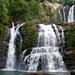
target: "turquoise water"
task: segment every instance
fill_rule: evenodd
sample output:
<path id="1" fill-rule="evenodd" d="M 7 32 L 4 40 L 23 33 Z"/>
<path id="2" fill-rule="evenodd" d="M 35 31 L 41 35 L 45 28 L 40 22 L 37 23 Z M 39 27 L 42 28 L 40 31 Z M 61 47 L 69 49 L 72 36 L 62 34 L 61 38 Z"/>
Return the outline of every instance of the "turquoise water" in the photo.
<path id="1" fill-rule="evenodd" d="M 0 71 L 0 75 L 24 75 L 26 72 L 26 74 L 30 72 L 28 72 L 16 71 Z M 58 73 L 51 73 L 49 74 L 61 75 L 71 75 L 70 72 L 62 72 Z"/>
<path id="2" fill-rule="evenodd" d="M 0 71 L 0 75 L 24 75 L 25 73 L 25 72 L 13 71 Z"/>

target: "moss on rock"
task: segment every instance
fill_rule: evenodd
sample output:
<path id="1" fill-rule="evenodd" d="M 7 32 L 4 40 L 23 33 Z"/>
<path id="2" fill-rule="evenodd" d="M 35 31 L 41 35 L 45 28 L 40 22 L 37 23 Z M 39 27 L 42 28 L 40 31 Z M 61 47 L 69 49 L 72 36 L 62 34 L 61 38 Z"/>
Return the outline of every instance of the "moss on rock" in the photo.
<path id="1" fill-rule="evenodd" d="M 64 60 L 67 66 L 67 68 L 71 70 L 75 68 L 75 24 L 69 24 L 70 28 L 67 28 L 65 32 L 65 40 L 66 38 L 65 46 L 66 56 L 66 60 Z"/>
<path id="2" fill-rule="evenodd" d="M 23 38 L 22 49 L 22 50 L 26 50 L 25 49 L 33 47 L 35 44 L 35 39 L 36 39 L 38 35 L 37 34 L 37 29 L 35 25 L 31 22 L 26 22 L 21 28 L 20 30 Z"/>
<path id="3" fill-rule="evenodd" d="M 3 31 L 0 36 L 0 69 L 1 69 L 5 68 L 7 55 L 8 48 L 9 38 L 9 30 L 7 26 L 5 27 L 4 25 L 3 30 Z"/>

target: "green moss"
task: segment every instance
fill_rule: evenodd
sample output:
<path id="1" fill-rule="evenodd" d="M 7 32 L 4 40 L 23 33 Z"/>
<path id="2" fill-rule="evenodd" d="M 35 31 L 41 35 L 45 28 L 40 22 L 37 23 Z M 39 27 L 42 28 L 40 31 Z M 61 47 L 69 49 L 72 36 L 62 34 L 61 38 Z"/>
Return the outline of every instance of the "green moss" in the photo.
<path id="1" fill-rule="evenodd" d="M 35 40 L 37 37 L 37 29 L 35 25 L 34 27 L 34 24 L 30 22 L 26 22 L 25 25 L 24 24 L 21 28 L 21 32 L 23 39 L 22 50 L 24 50 L 24 49 L 33 47 L 35 44 Z"/>
<path id="2" fill-rule="evenodd" d="M 67 47 L 71 47 L 75 48 L 75 25 L 72 24 L 70 29 L 67 29 L 66 32 L 66 44 L 65 42 L 66 46 Z"/>
<path id="3" fill-rule="evenodd" d="M 2 40 L 3 36 L 7 33 L 4 31 L 8 29 L 8 26 L 2 25 L 0 22 L 0 40 Z"/>
<path id="4" fill-rule="evenodd" d="M 67 55 L 67 57 L 71 60 L 75 60 L 75 51 L 73 51 L 73 52 Z"/>

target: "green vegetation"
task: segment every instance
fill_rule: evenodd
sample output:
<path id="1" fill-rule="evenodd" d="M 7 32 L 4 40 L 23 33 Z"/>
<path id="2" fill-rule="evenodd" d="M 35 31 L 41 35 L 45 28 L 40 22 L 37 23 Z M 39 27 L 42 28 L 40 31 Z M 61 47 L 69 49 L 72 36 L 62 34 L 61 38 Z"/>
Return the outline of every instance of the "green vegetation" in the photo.
<path id="1" fill-rule="evenodd" d="M 36 39 L 38 35 L 37 34 L 37 30 L 35 25 L 31 22 L 26 22 L 25 25 L 24 24 L 21 28 L 21 32 L 23 39 L 23 45 L 22 50 L 23 50 L 30 47 L 30 48 L 34 46 L 35 44 L 35 39 Z M 33 25 L 34 25 L 34 26 L 33 27 Z"/>
<path id="2" fill-rule="evenodd" d="M 75 4 L 75 0 L 58 0 L 60 1 L 54 0 L 47 0 L 50 2 L 55 3 L 59 3 L 64 5 L 68 5 L 70 6 L 74 4 Z"/>
<path id="3" fill-rule="evenodd" d="M 75 25 L 72 24 L 70 29 L 67 29 L 66 32 L 66 38 L 67 42 L 66 43 L 66 47 L 70 47 L 75 48 Z"/>
<path id="4" fill-rule="evenodd" d="M 32 19 L 38 19 L 42 20 L 42 16 L 41 14 L 42 10 L 39 0 L 0 0 L 0 31 L 1 35 L 0 36 L 0 40 L 1 40 L 5 33 L 4 30 L 5 30 L 9 27 L 11 27 L 11 23 L 13 22 L 17 23 L 18 21 L 18 23 L 21 22 L 21 23 L 24 22 L 25 22 Z M 21 32 L 23 36 L 24 42 L 23 40 L 23 44 L 24 48 L 23 49 L 27 48 L 28 47 L 32 47 L 34 45 L 34 41 L 37 35 L 36 33 L 36 29 L 34 26 L 32 29 L 30 25 L 33 25 L 30 23 L 31 24 L 27 23 L 22 27 L 22 31 Z M 43 19 L 44 19 L 42 23 L 44 22 L 45 23 L 51 23 L 55 22 L 53 16 L 52 12 L 51 11 L 49 6 L 48 9 L 47 10 L 48 10 L 46 15 L 49 16 L 50 16 L 50 18 L 48 22 L 44 17 Z M 72 3 L 72 5 L 75 1 L 73 0 L 65 0 L 67 1 L 63 0 L 59 0 L 58 3 L 62 3 L 66 4 L 69 3 L 67 4 Z M 49 0 L 47 1 L 54 2 L 58 2 L 55 0 Z M 44 4 L 43 7 L 46 12 L 46 9 L 45 5 Z M 73 37 L 75 37 L 74 33 L 72 36 Z M 75 39 L 73 38 L 71 39 L 69 40 L 71 40 Z M 45 0 L 41 0 L 42 2 Z M 30 41 L 31 40 L 33 41 Z"/>
<path id="5" fill-rule="evenodd" d="M 7 33 L 3 30 L 9 29 L 8 28 L 8 26 L 5 26 L 0 23 L 0 40 L 2 40 L 4 35 Z"/>
<path id="6" fill-rule="evenodd" d="M 39 3 L 34 0 L 28 1 L 30 2 L 25 2 L 25 0 L 6 0 L 8 1 L 4 0 L 0 0 L 0 21 L 2 24 L 6 24 L 7 25 L 11 23 L 11 22 L 20 21 L 26 21 L 30 19 L 34 19 L 32 18 L 36 19 L 34 18 L 40 18 L 41 14 L 41 7 Z M 40 15 L 39 17 L 37 16 Z"/>
<path id="7" fill-rule="evenodd" d="M 11 22 L 22 21 L 26 21 L 32 19 L 41 18 L 41 7 L 39 3 L 33 0 L 29 2 L 25 2 L 25 0 L 0 0 L 0 22 L 1 24 L 0 25 L 6 25 L 10 27 L 12 26 L 10 26 Z"/>
<path id="8" fill-rule="evenodd" d="M 59 0 L 58 4 L 59 3 L 63 3 L 65 5 L 69 5 L 69 6 L 73 5 L 75 1 L 73 0 Z"/>
<path id="9" fill-rule="evenodd" d="M 6 26 L 11 27 L 11 23 L 13 22 L 17 23 L 18 22 L 19 23 L 24 21 L 25 23 L 27 20 L 36 19 L 40 19 L 41 17 L 41 12 L 42 10 L 40 5 L 39 2 L 38 2 L 34 0 L 29 1 L 21 0 L 0 0 L 0 34 L 1 32 L 0 39 L 1 39 L 5 33 L 4 34 L 4 30 L 8 27 Z"/>

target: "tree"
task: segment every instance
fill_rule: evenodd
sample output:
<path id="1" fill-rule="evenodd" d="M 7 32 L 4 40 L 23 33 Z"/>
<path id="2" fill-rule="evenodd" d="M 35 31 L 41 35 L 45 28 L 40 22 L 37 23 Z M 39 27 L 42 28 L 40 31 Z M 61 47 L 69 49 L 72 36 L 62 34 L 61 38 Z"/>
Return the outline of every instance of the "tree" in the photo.
<path id="1" fill-rule="evenodd" d="M 10 3 L 8 10 L 9 8 L 9 15 L 11 20 L 13 21 L 22 20 L 20 21 L 27 19 L 28 15 L 28 7 L 27 3 L 23 0 L 9 0 L 9 5 Z"/>
<path id="2" fill-rule="evenodd" d="M 10 24 L 13 20 L 14 22 L 19 21 L 17 22 L 21 21 L 25 21 L 35 18 L 33 19 L 38 18 L 39 18 L 39 17 L 41 13 L 41 8 L 40 3 L 33 0 L 31 1 L 26 2 L 25 0 L 0 0 L 0 22 L 1 24 L 10 25 Z M 34 12 L 33 13 L 33 11 L 34 11 Z"/>
<path id="3" fill-rule="evenodd" d="M 8 10 L 6 5 L 7 3 L 7 1 L 5 0 L 0 0 L 0 23 L 7 23 L 8 22 L 8 18 L 9 18 L 7 14 L 8 14 Z"/>
<path id="4" fill-rule="evenodd" d="M 40 4 L 34 0 L 33 0 L 29 2 L 28 3 L 29 9 L 28 7 L 29 11 L 29 14 L 31 19 L 40 18 L 41 16 L 41 12 L 42 10 Z"/>

